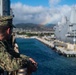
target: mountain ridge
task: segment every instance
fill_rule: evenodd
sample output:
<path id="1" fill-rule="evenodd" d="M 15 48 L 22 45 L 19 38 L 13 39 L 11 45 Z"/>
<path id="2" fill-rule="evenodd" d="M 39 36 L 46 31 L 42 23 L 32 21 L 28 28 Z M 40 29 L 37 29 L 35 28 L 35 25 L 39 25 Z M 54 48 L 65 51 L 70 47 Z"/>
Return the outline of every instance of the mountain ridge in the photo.
<path id="1" fill-rule="evenodd" d="M 15 25 L 17 29 L 18 28 L 22 28 L 28 30 L 28 29 L 31 30 L 50 30 L 51 29 L 56 25 L 54 24 L 43 25 L 39 24 L 29 23 L 20 23 Z"/>

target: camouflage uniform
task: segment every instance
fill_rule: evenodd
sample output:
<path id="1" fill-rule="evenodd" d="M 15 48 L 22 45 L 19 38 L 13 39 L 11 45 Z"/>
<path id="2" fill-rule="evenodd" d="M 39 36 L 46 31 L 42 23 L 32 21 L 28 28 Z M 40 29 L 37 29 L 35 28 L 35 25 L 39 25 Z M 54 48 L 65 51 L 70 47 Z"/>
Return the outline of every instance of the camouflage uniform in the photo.
<path id="1" fill-rule="evenodd" d="M 12 24 L 12 20 L 14 18 L 11 16 L 3 16 L 5 17 L 0 17 L 0 26 L 9 26 L 16 27 Z"/>
<path id="2" fill-rule="evenodd" d="M 0 66 L 3 70 L 8 71 L 13 71 L 17 70 L 21 68 L 26 68 L 27 66 L 29 61 L 29 57 L 15 52 L 10 46 L 8 42 L 5 40 L 1 41 L 0 42 Z M 0 26 L 7 25 L 13 26 L 12 23 L 12 17 L 10 16 L 8 17 L 1 17 L 0 20 Z"/>
<path id="3" fill-rule="evenodd" d="M 13 71 L 17 70 L 21 68 L 27 67 L 27 65 L 29 61 L 29 57 L 26 56 L 15 52 L 14 51 L 12 48 L 11 49 L 7 41 L 0 41 L 0 66 L 3 70 L 8 71 Z"/>

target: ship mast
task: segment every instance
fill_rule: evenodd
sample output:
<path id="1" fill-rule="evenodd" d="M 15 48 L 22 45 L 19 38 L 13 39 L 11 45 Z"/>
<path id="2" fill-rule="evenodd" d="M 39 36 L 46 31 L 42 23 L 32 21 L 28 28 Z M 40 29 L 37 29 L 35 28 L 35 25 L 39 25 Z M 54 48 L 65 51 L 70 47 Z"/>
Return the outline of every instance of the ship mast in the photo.
<path id="1" fill-rule="evenodd" d="M 0 16 L 10 16 L 10 0 L 0 0 Z"/>
<path id="2" fill-rule="evenodd" d="M 76 10 L 75 6 L 73 6 L 71 12 L 70 23 L 72 24 L 76 24 Z"/>

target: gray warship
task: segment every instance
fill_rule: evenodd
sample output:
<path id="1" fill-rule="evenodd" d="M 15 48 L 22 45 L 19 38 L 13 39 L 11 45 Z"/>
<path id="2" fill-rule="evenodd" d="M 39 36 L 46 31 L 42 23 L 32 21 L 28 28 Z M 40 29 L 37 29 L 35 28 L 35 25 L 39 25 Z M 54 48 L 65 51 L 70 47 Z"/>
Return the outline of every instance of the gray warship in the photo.
<path id="1" fill-rule="evenodd" d="M 62 19 L 60 23 L 59 21 L 58 24 L 54 27 L 55 33 L 56 40 L 57 39 L 61 41 L 68 42 L 66 43 L 76 44 L 76 7 L 74 5 L 71 9 L 69 20 L 65 15 Z"/>

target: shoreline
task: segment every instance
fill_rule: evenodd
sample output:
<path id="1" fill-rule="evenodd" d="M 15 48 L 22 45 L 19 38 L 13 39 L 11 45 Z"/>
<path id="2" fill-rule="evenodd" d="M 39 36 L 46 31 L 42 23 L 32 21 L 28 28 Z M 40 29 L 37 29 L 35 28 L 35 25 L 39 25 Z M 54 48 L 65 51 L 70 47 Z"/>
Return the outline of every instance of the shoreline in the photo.
<path id="1" fill-rule="evenodd" d="M 54 41 L 48 41 L 42 38 L 38 37 L 25 37 L 21 36 L 23 37 L 20 36 L 20 38 L 26 38 L 24 39 L 29 38 L 34 38 L 38 40 L 46 45 L 51 48 L 55 51 L 60 55 L 62 55 L 68 57 L 76 57 L 76 50 L 72 50 L 68 48 L 60 46 L 56 46 L 54 43 Z M 61 42 L 57 40 L 55 41 L 57 41 L 61 44 L 62 43 L 64 42 Z M 70 44 L 65 43 L 63 43 L 68 45 Z"/>

